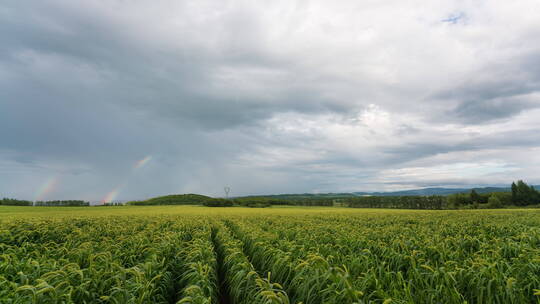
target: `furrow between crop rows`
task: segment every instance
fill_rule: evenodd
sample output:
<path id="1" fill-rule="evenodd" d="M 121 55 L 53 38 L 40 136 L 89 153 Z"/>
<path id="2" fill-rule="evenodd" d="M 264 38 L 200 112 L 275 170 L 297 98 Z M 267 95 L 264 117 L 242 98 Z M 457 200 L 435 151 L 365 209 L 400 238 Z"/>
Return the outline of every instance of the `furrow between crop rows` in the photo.
<path id="1" fill-rule="evenodd" d="M 261 277 L 245 255 L 242 250 L 242 242 L 232 237 L 228 228 L 220 223 L 216 223 L 214 227 L 216 234 L 217 253 L 223 257 L 223 262 L 221 265 L 226 283 L 228 287 L 228 293 L 235 304 L 289 304 L 290 302 L 287 294 L 283 289 L 281 285 L 272 282 L 270 276 L 266 277 Z"/>
<path id="2" fill-rule="evenodd" d="M 230 289 L 227 283 L 227 270 L 224 266 L 224 256 L 222 248 L 221 243 L 217 238 L 219 233 L 218 228 L 213 224 L 211 228 L 211 233 L 212 243 L 216 254 L 217 262 L 217 273 L 219 293 L 219 304 L 229 304 L 233 303 L 230 296 L 229 291 Z"/>

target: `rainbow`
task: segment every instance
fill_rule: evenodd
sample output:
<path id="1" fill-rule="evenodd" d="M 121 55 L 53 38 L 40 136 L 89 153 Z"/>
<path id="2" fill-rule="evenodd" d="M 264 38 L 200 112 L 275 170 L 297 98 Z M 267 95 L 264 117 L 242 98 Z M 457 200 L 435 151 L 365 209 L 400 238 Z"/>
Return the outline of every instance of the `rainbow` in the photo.
<path id="1" fill-rule="evenodd" d="M 117 187 L 110 192 L 103 198 L 102 203 L 109 203 L 113 201 L 117 196 L 119 194 L 120 190 L 121 187 Z"/>
<path id="2" fill-rule="evenodd" d="M 118 195 L 122 189 L 128 182 L 129 178 L 134 174 L 136 170 L 144 166 L 153 158 L 150 154 L 142 159 L 137 161 L 133 167 L 133 169 L 124 182 L 119 185 L 108 193 L 105 196 L 101 201 L 104 205 L 104 203 L 109 203 L 115 200 Z"/>
<path id="3" fill-rule="evenodd" d="M 136 162 L 134 166 L 134 169 L 138 169 L 142 167 L 149 162 L 152 158 L 152 157 L 150 154 L 142 159 Z"/>
<path id="4" fill-rule="evenodd" d="M 59 177 L 51 177 L 39 188 L 34 197 L 36 201 L 40 201 L 44 199 L 48 194 L 54 190 L 57 185 L 59 181 Z"/>

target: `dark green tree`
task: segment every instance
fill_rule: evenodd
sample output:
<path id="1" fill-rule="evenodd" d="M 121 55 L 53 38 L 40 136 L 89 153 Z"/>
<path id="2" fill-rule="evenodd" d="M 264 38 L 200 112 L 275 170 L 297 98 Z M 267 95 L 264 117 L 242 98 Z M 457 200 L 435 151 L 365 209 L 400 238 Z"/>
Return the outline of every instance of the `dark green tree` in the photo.
<path id="1" fill-rule="evenodd" d="M 470 195 L 471 200 L 474 204 L 474 202 L 479 203 L 481 199 L 479 194 L 474 190 L 476 189 L 472 189 Z"/>
<path id="2" fill-rule="evenodd" d="M 512 182 L 511 188 L 512 196 L 512 203 L 514 203 L 515 204 L 517 200 L 517 184 L 516 186 L 515 182 Z"/>
<path id="3" fill-rule="evenodd" d="M 524 182 L 521 180 L 519 180 L 516 185 L 516 191 L 514 204 L 521 206 L 523 206 L 540 203 L 540 193 L 533 188 L 535 187 L 529 186 Z"/>
<path id="4" fill-rule="evenodd" d="M 495 192 L 494 194 L 489 197 L 488 202 L 488 208 L 501 208 L 503 207 L 503 203 L 499 197 Z"/>

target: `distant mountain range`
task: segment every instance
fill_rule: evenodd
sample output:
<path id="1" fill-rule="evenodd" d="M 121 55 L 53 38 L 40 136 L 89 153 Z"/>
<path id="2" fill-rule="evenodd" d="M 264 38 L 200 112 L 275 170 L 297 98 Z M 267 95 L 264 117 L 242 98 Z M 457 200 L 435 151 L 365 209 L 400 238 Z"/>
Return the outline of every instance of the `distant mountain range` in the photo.
<path id="1" fill-rule="evenodd" d="M 407 190 L 387 192 L 353 192 L 354 195 L 358 195 L 360 196 L 364 195 L 383 196 L 400 196 L 423 195 L 446 195 L 458 193 L 469 193 L 473 189 L 478 193 L 504 192 L 508 192 L 511 191 L 510 187 L 493 187 L 471 188 L 452 188 L 435 187 L 431 188 L 426 188 Z"/>
<path id="2" fill-rule="evenodd" d="M 465 188 L 453 188 L 431 187 L 429 188 L 424 188 L 408 190 L 383 192 L 362 192 L 340 193 L 326 193 L 312 194 L 308 193 L 298 194 L 288 194 L 266 195 L 256 195 L 250 197 L 263 197 L 279 199 L 304 199 L 341 198 L 355 196 L 365 196 L 369 195 L 374 196 L 413 196 L 420 195 L 418 196 L 433 195 L 446 195 L 458 193 L 470 193 L 473 188 L 478 193 L 505 192 L 509 192 L 511 191 L 510 187 L 487 187 Z M 540 189 L 540 186 L 535 185 L 535 189 Z"/>

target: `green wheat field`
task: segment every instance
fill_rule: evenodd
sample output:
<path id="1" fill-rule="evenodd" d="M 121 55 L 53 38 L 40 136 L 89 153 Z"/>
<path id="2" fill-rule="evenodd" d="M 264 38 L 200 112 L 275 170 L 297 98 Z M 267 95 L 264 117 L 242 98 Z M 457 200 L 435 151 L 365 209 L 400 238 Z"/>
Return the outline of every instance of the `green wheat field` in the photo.
<path id="1" fill-rule="evenodd" d="M 39 208 L 1 206 L 0 211 L 0 303 L 247 303 L 305 303 L 540 303 L 540 210 L 514 210 L 405 211 L 399 210 L 301 207 L 243 208 L 212 208 L 196 206 L 61 207 Z"/>

